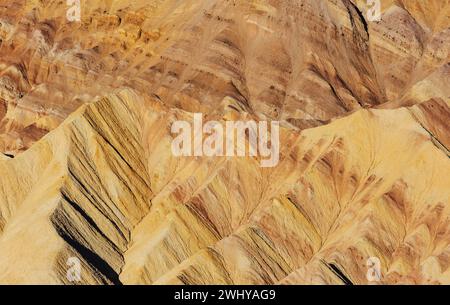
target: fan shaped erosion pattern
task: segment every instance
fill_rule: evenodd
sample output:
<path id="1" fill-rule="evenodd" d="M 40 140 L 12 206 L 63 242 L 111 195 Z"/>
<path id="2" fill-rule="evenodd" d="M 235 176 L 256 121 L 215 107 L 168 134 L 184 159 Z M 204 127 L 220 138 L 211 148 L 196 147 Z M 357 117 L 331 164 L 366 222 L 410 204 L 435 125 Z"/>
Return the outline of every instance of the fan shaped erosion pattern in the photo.
<path id="1" fill-rule="evenodd" d="M 81 0 L 81 21 L 68 21 L 66 1 L 0 0 L 0 284 L 75 284 L 67 275 L 69 258 L 77 257 L 82 267 L 78 284 L 369 284 L 367 260 L 376 257 L 381 265 L 379 284 L 450 284 L 450 2 L 446 0 L 409 1 L 403 0 L 381 0 L 381 21 L 368 21 L 366 0 L 135 0 Z M 261 168 L 258 157 L 176 157 L 171 152 L 173 122 L 181 120 L 192 121 L 194 113 L 202 113 L 206 119 L 224 122 L 236 120 L 280 120 L 280 161 L 276 167 Z"/>

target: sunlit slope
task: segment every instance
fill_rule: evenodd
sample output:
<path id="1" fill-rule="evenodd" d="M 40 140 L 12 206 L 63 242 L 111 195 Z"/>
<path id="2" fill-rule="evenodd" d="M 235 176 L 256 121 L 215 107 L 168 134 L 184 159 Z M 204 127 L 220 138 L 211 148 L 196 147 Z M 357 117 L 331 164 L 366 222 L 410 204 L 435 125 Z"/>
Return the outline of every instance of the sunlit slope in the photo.
<path id="1" fill-rule="evenodd" d="M 141 97 L 128 89 L 84 105 L 58 127 L 17 158 L 0 160 L 0 243 L 0 281 L 4 283 L 67 283 L 67 258 L 76 256 L 82 263 L 82 283 L 191 283 L 195 284 L 230 283 L 253 284 L 289 283 L 343 283 L 343 278 L 354 283 L 366 283 L 368 257 L 378 257 L 382 264 L 382 283 L 449 283 L 449 243 L 450 161 L 444 148 L 436 144 L 446 142 L 438 131 L 441 127 L 433 125 L 433 113 L 426 107 L 390 110 L 362 110 L 324 126 L 298 132 L 285 126 L 281 130 L 281 161 L 277 167 L 263 169 L 254 158 L 174 158 L 170 150 L 170 125 L 176 119 L 192 120 L 192 114 L 165 106 L 155 97 Z M 212 118 L 226 120 L 230 115 L 245 116 L 245 112 L 232 114 L 226 109 Z"/>
<path id="2" fill-rule="evenodd" d="M 187 111 L 209 113 L 214 112 L 226 96 L 232 97 L 249 112 L 259 116 L 286 121 L 300 129 L 318 126 L 359 109 L 375 107 L 396 108 L 423 102 L 433 98 L 449 101 L 450 49 L 450 6 L 447 0 L 407 1 L 382 1 L 382 20 L 375 23 L 366 19 L 366 1 L 334 0 L 183 0 L 148 1 L 106 0 L 81 1 L 81 22 L 69 22 L 66 17 L 68 6 L 64 0 L 3 0 L 0 6 L 0 151 L 14 156 L 26 150 L 36 141 L 55 128 L 80 105 L 123 86 L 131 87 L 141 94 L 155 94 L 164 103 Z"/>

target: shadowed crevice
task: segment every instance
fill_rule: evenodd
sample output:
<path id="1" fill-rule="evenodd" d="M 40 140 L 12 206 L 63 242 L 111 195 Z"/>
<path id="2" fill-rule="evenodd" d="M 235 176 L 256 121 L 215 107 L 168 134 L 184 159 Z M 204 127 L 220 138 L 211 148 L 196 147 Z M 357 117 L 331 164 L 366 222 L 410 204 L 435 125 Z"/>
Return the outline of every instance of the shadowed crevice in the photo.
<path id="1" fill-rule="evenodd" d="M 330 270 L 346 285 L 353 285 L 353 283 L 335 264 L 331 263 L 323 262 L 327 267 Z"/>
<path id="2" fill-rule="evenodd" d="M 70 221 L 64 213 L 65 212 L 60 213 L 56 212 L 52 215 L 51 220 L 59 236 L 68 244 L 78 252 L 83 259 L 91 266 L 100 273 L 100 277 L 105 284 L 109 283 L 102 278 L 105 278 L 115 285 L 122 285 L 119 278 L 119 274 L 101 257 L 96 253 L 87 247 L 77 240 L 77 237 L 72 234 L 68 226 Z M 74 202 L 70 204 L 70 199 L 64 196 L 64 200 L 69 201 L 69 204 L 73 207 Z M 78 214 L 82 211 L 78 209 L 74 209 Z M 81 217 L 86 218 L 82 212 Z"/>

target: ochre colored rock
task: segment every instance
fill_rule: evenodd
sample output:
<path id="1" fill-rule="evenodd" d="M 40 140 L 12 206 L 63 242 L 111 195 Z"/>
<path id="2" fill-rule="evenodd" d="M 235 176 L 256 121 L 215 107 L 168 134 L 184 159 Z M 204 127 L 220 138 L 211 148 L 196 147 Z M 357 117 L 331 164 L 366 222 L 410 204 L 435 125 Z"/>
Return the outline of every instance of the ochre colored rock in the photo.
<path id="1" fill-rule="evenodd" d="M 0 284 L 357 284 L 450 284 L 450 77 L 449 1 L 382 1 L 382 21 L 368 22 L 366 0 L 192 0 L 82 1 L 81 22 L 68 22 L 65 1 L 4 0 L 0 8 Z M 223 122 L 237 120 L 280 120 L 280 162 L 273 168 L 261 168 L 259 157 L 175 157 L 171 151 L 173 121 L 190 120 L 199 112 L 208 120 Z M 81 280 L 73 282 L 68 274 L 73 257 L 81 263 Z M 381 268 L 378 281 L 370 281 L 368 260 L 378 259 Z"/>
<path id="2" fill-rule="evenodd" d="M 361 108 L 376 106 L 386 108 L 408 106 L 435 98 L 448 100 L 450 94 L 448 85 L 450 53 L 449 2 L 440 0 L 414 1 L 382 1 L 382 21 L 374 22 L 366 21 L 366 0 L 291 0 L 164 1 L 81 1 L 81 22 L 70 22 L 65 18 L 68 7 L 65 1 L 4 0 L 0 10 L 0 151 L 16 155 L 28 148 L 45 133 L 53 129 L 82 104 L 122 86 L 131 87 L 141 94 L 154 93 L 166 104 L 193 112 L 213 112 L 225 97 L 230 96 L 247 107 L 249 112 L 260 114 L 270 118 L 284 120 L 301 129 L 317 126 Z"/>
<path id="3" fill-rule="evenodd" d="M 4 158 L 0 163 L 2 174 L 0 200 L 1 222 L 0 249 L 0 281 L 6 283 L 66 283 L 66 258 L 74 256 L 83 260 L 83 283 L 240 283 L 245 284 L 302 283 L 340 283 L 340 278 L 328 267 L 332 264 L 354 283 L 367 283 L 365 262 L 370 257 L 378 257 L 382 263 L 382 283 L 448 283 L 450 279 L 446 263 L 450 241 L 448 216 L 450 163 L 445 151 L 434 142 L 439 136 L 439 126 L 429 126 L 432 112 L 427 112 L 428 104 L 447 107 L 445 103 L 431 102 L 418 108 L 389 110 L 361 110 L 324 126 L 298 132 L 289 128 L 281 128 L 281 161 L 275 168 L 261 168 L 255 158 L 173 157 L 170 151 L 171 138 L 170 127 L 172 120 L 193 118 L 190 113 L 164 106 L 154 97 L 142 97 L 127 89 L 97 100 L 80 108 L 56 129 L 36 143 L 32 148 L 13 159 Z"/>

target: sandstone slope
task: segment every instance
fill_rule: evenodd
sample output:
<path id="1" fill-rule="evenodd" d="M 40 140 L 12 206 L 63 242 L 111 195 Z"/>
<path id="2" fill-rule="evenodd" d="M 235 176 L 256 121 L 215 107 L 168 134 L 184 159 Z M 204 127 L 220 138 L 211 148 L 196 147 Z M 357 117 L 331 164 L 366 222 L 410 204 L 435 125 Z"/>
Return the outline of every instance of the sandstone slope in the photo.
<path id="1" fill-rule="evenodd" d="M 367 284 L 367 258 L 379 258 L 382 278 L 378 283 L 450 284 L 450 0 L 382 0 L 382 21 L 368 21 L 366 0 L 81 0 L 81 21 L 68 22 L 66 1 L 48 0 L 0 0 L 0 283 L 73 284 L 67 276 L 69 258 L 79 258 L 82 267 L 81 284 Z M 200 111 L 205 120 L 279 120 L 281 125 L 280 162 L 275 168 L 260 168 L 260 158 L 240 157 L 174 157 L 171 151 L 171 124 L 177 120 L 191 120 Z"/>
<path id="2" fill-rule="evenodd" d="M 450 283 L 449 154 L 437 143 L 448 143 L 448 133 L 439 133 L 441 127 L 426 125 L 437 120 L 430 105 L 439 105 L 449 113 L 447 104 L 436 100 L 417 107 L 392 110 L 362 110 L 324 126 L 298 132 L 289 128 L 281 128 L 281 163 L 275 168 L 261 168 L 255 158 L 175 158 L 170 151 L 170 123 L 177 119 L 192 119 L 192 113 L 165 106 L 155 97 L 141 97 L 130 90 L 122 90 L 84 106 L 70 116 L 63 124 L 16 158 L 0 160 L 2 174 L 0 192 L 0 283 L 66 283 L 66 260 L 73 255 L 83 262 L 82 283 L 133 283 L 146 284 L 183 283 L 197 284 L 216 283 L 263 284 L 286 283 L 366 283 L 367 257 L 378 257 L 382 263 L 382 283 Z M 225 110 L 213 118 L 227 120 L 231 114 Z M 233 115 L 247 116 L 242 112 Z"/>
<path id="3" fill-rule="evenodd" d="M 208 113 L 215 110 L 226 96 L 233 97 L 249 112 L 262 117 L 284 120 L 301 129 L 317 126 L 362 108 L 373 107 L 394 108 L 416 104 L 434 98 L 449 100 L 450 46 L 450 6 L 448 0 L 406 1 L 382 0 L 382 21 L 370 23 L 366 16 L 366 0 L 229 0 L 199 1 L 151 0 L 141 1 L 109 0 L 81 1 L 81 22 L 69 22 L 65 16 L 68 8 L 64 0 L 2 0 L 0 7 L 0 151 L 12 155 L 25 150 L 49 131 L 53 129 L 82 104 L 122 86 L 131 87 L 143 94 L 154 94 L 165 103 L 187 111 Z"/>

